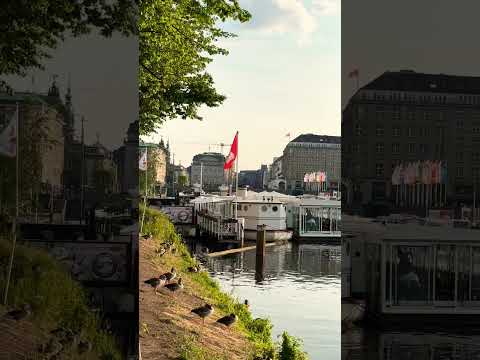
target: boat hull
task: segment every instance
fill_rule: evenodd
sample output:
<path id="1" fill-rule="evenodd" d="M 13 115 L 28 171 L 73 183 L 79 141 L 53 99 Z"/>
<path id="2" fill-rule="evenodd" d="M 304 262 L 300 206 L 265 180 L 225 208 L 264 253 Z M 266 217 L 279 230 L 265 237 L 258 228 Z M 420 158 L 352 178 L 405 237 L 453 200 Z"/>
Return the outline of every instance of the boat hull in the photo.
<path id="1" fill-rule="evenodd" d="M 266 230 L 266 241 L 268 242 L 281 241 L 288 241 L 292 239 L 293 233 L 292 231 L 288 230 Z M 245 229 L 244 232 L 244 236 L 245 240 L 252 241 L 256 241 L 257 237 L 257 232 L 258 231 L 254 230 Z"/>

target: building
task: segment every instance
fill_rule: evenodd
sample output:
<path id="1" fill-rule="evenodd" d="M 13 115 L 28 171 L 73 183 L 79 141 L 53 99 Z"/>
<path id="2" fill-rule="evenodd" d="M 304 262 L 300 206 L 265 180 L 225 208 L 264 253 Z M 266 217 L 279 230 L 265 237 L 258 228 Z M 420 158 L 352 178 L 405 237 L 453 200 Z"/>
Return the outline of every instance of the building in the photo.
<path id="1" fill-rule="evenodd" d="M 149 172 L 151 168 L 155 174 L 152 180 L 155 182 L 154 186 L 154 190 L 156 195 L 163 194 L 167 191 L 167 183 L 172 183 L 169 177 L 170 169 L 170 148 L 169 143 L 165 144 L 162 138 L 158 144 L 154 143 L 149 143 L 141 142 L 139 156 L 141 156 L 148 147 L 148 152 Z"/>
<path id="2" fill-rule="evenodd" d="M 30 92 L 7 92 L 5 88 L 0 90 L 0 131 L 12 121 L 16 121 L 16 113 L 18 104 L 19 144 L 19 157 L 20 167 L 19 176 L 21 192 L 21 196 L 30 198 L 35 193 L 53 193 L 61 195 L 64 181 L 64 156 L 65 140 L 64 127 L 65 117 L 63 105 L 60 98 L 54 81 L 47 94 L 42 94 Z M 13 158 L 3 158 L 0 164 L 0 168 L 10 168 L 7 164 Z M 5 173 L 1 176 L 1 181 L 8 181 L 8 177 Z M 2 189 L 9 188 L 6 184 L 2 184 Z"/>
<path id="3" fill-rule="evenodd" d="M 247 186 L 253 189 L 257 189 L 257 175 L 258 171 L 256 170 L 243 170 L 239 172 L 238 177 L 239 187 L 245 187 Z"/>
<path id="4" fill-rule="evenodd" d="M 119 192 L 124 193 L 130 192 L 134 193 L 138 193 L 139 181 L 138 156 L 139 156 L 139 126 L 138 121 L 130 123 L 123 146 L 114 151 L 114 157 L 117 168 L 118 188 Z"/>
<path id="5" fill-rule="evenodd" d="M 337 136 L 333 136 L 309 134 L 304 134 L 299 136 L 290 142 L 288 144 L 284 150 L 281 163 L 282 173 L 285 178 L 286 184 L 286 192 L 291 193 L 302 192 L 304 187 L 304 174 L 308 173 L 322 171 L 327 173 L 328 187 L 336 189 L 340 180 L 341 170 L 341 138 Z"/>
<path id="6" fill-rule="evenodd" d="M 446 188 L 447 202 L 458 201 L 471 201 L 474 179 L 478 179 L 480 172 L 480 77 L 473 77 L 417 73 L 413 71 L 399 71 L 384 73 L 357 91 L 344 109 L 342 119 L 342 137 L 345 145 L 342 149 L 342 177 L 349 193 L 347 201 L 350 206 L 381 201 L 393 202 L 394 192 L 391 185 L 392 172 L 397 163 L 430 160 L 446 162 L 448 175 Z"/>
<path id="7" fill-rule="evenodd" d="M 205 153 L 194 155 L 191 166 L 191 177 L 190 182 L 192 186 L 200 183 L 205 191 L 218 191 L 220 186 L 226 183 L 224 169 L 225 158 L 221 153 L 206 152 Z"/>

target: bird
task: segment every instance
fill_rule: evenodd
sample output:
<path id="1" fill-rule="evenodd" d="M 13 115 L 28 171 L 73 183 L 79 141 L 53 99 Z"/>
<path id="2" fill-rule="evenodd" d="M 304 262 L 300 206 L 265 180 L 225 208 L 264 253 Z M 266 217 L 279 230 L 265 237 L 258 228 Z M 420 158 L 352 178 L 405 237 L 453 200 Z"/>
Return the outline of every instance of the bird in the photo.
<path id="1" fill-rule="evenodd" d="M 153 239 L 152 238 L 152 234 L 144 234 L 143 236 L 142 234 L 142 239 L 147 240 Z"/>
<path id="2" fill-rule="evenodd" d="M 189 272 L 196 273 L 200 271 L 200 267 L 197 265 L 193 265 L 195 266 L 188 267 L 187 269 Z"/>
<path id="3" fill-rule="evenodd" d="M 232 313 L 232 314 L 225 316 L 217 320 L 217 323 L 220 323 L 228 327 L 230 327 L 236 322 L 238 318 L 237 318 L 236 314 Z"/>
<path id="4" fill-rule="evenodd" d="M 170 283 L 176 276 L 176 269 L 173 267 L 172 267 L 170 272 L 168 272 L 164 274 L 163 274 L 166 278 L 167 282 Z"/>
<path id="5" fill-rule="evenodd" d="M 80 354 L 84 354 L 82 353 L 88 352 L 92 350 L 92 344 L 88 341 L 81 341 L 78 345 L 78 353 Z"/>
<path id="6" fill-rule="evenodd" d="M 245 299 L 244 304 L 247 309 L 251 308 L 250 307 L 248 299 Z"/>
<path id="7" fill-rule="evenodd" d="M 12 310 L 5 315 L 8 318 L 18 321 L 22 320 L 26 318 L 32 314 L 32 310 L 30 305 L 28 304 L 24 304 L 21 309 Z"/>
<path id="8" fill-rule="evenodd" d="M 208 303 L 203 306 L 191 310 L 191 313 L 193 313 L 201 317 L 203 321 L 203 325 L 205 322 L 205 318 L 211 315 L 214 311 L 213 306 L 212 306 Z"/>
<path id="9" fill-rule="evenodd" d="M 171 249 L 171 253 L 174 254 L 176 253 L 176 248 L 172 246 Z"/>
<path id="10" fill-rule="evenodd" d="M 157 255 L 161 256 L 160 257 L 164 255 L 166 252 L 167 251 L 166 248 L 162 247 L 158 248 L 156 251 Z"/>
<path id="11" fill-rule="evenodd" d="M 166 288 L 174 293 L 182 289 L 183 289 L 183 285 L 182 280 L 183 279 L 179 278 L 177 283 L 170 283 L 164 286 Z"/>
<path id="12" fill-rule="evenodd" d="M 167 280 L 166 276 L 162 274 L 158 277 L 154 277 L 143 282 L 147 284 L 148 284 L 154 288 L 155 292 L 157 292 L 158 288 L 162 287 L 167 281 Z"/>

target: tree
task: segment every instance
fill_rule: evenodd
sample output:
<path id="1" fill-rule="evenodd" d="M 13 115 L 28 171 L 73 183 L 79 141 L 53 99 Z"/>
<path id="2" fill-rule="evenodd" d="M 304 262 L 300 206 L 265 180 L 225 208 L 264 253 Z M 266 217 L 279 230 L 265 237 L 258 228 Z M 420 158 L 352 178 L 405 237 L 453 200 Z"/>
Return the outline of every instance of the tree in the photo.
<path id="1" fill-rule="evenodd" d="M 78 0 L 74 1 L 68 0 L 6 0 L 2 2 L 0 14 L 0 75 L 24 75 L 29 68 L 38 68 L 43 69 L 42 60 L 50 57 L 49 50 L 53 49 L 69 34 L 76 36 L 87 34 L 95 28 L 105 37 L 111 36 L 113 32 L 118 31 L 125 35 L 137 34 L 138 0 Z"/>
<path id="2" fill-rule="evenodd" d="M 202 104 L 212 108 L 218 106 L 225 100 L 225 96 L 218 93 L 214 86 L 213 77 L 205 70 L 214 55 L 227 55 L 229 51 L 217 45 L 217 40 L 234 37 L 232 33 L 224 31 L 217 25 L 229 19 L 242 22 L 250 20 L 250 14 L 239 6 L 238 0 L 143 0 L 140 7 L 139 33 L 140 67 L 139 73 L 140 111 L 140 133 L 143 135 L 151 133 L 166 120 L 179 117 L 184 118 L 201 119 L 197 111 Z"/>

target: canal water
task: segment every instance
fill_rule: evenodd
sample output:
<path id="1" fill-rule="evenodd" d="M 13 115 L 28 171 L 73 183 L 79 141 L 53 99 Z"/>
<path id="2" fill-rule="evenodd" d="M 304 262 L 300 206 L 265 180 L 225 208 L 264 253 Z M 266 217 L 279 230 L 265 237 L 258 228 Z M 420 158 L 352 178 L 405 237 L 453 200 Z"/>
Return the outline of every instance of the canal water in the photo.
<path id="1" fill-rule="evenodd" d="M 275 341 L 283 331 L 302 339 L 304 350 L 308 352 L 310 359 L 335 360 L 340 359 L 341 349 L 340 329 L 341 309 L 340 303 L 341 283 L 341 264 L 339 256 L 332 256 L 332 252 L 339 252 L 339 247 L 312 245 L 285 244 L 266 248 L 265 267 L 262 281 L 257 281 L 255 274 L 255 251 L 249 251 L 216 258 L 210 258 L 206 263 L 212 276 L 219 281 L 223 289 L 241 301 L 248 299 L 253 317 L 269 318 L 273 324 L 273 333 Z M 226 249 L 226 247 L 210 245 L 209 252 Z M 201 253 L 203 245 L 198 244 L 191 249 L 195 253 Z"/>
<path id="2" fill-rule="evenodd" d="M 480 360 L 480 334 L 477 329 L 476 333 L 456 331 L 451 329 L 443 331 L 423 331 L 397 332 L 393 331 L 387 332 L 381 332 L 371 329 L 362 329 L 356 328 L 342 335 L 342 360 L 439 360 Z"/>

